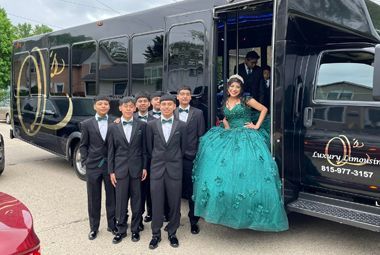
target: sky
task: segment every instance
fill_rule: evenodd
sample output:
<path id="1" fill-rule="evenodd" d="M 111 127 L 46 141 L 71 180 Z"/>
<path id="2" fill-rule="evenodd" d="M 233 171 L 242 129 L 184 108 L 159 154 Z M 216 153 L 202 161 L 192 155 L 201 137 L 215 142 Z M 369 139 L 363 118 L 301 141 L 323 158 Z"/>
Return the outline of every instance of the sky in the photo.
<path id="1" fill-rule="evenodd" d="M 33 25 L 44 24 L 50 27 L 54 30 L 58 30 L 79 25 L 109 18 L 120 15 L 143 10 L 171 3 L 182 1 L 183 0 L 0 0 L 0 7 L 5 9 L 6 12 L 13 25 L 26 22 Z"/>

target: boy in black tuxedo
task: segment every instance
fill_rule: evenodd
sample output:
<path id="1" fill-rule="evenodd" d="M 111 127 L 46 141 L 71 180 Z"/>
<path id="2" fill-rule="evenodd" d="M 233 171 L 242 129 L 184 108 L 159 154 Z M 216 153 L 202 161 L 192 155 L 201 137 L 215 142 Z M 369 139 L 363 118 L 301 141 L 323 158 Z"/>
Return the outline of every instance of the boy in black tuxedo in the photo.
<path id="1" fill-rule="evenodd" d="M 145 132 L 146 134 L 146 123 L 132 117 L 136 109 L 135 104 L 135 99 L 131 97 L 123 97 L 119 103 L 119 110 L 123 113 L 119 123 L 115 123 L 110 126 L 108 148 L 108 170 L 112 184 L 115 188 L 116 192 L 116 207 L 117 233 L 113 239 L 113 243 L 119 243 L 123 238 L 127 236 L 127 209 L 129 197 L 131 198 L 132 222 L 131 220 L 132 241 L 136 242 L 140 240 L 139 229 L 139 225 L 141 217 L 141 181 L 146 179 L 147 173 L 147 162 Z"/>
<path id="2" fill-rule="evenodd" d="M 149 111 L 149 112 L 152 116 L 156 118 L 160 118 L 161 117 L 160 104 L 160 98 L 163 94 L 162 91 L 157 91 L 153 93 L 152 93 L 150 97 L 151 97 L 151 101 L 150 102 L 152 106 L 152 110 Z"/>
<path id="3" fill-rule="evenodd" d="M 178 247 L 179 243 L 176 235 L 176 231 L 180 224 L 180 212 L 181 200 L 182 178 L 183 173 L 182 166 L 183 156 L 186 150 L 186 127 L 185 123 L 175 118 L 173 113 L 176 107 L 176 101 L 174 96 L 170 95 L 163 95 L 160 99 L 161 118 L 147 123 L 147 144 L 148 152 L 151 158 L 150 173 L 150 179 L 153 213 L 152 226 L 152 240 L 150 241 L 149 248 L 154 249 L 158 247 L 158 244 L 161 240 L 161 230 L 164 219 L 164 212 L 165 194 L 169 205 L 169 222 L 167 226 L 169 242 L 172 247 Z"/>
<path id="4" fill-rule="evenodd" d="M 81 133 L 80 149 L 82 166 L 86 167 L 87 196 L 88 198 L 88 210 L 90 225 L 90 231 L 88 238 L 91 240 L 96 239 L 100 222 L 101 210 L 101 193 L 102 181 L 104 182 L 106 198 L 107 230 L 115 234 L 116 233 L 115 220 L 115 191 L 110 180 L 110 177 L 107 171 L 107 142 L 109 134 L 108 129 L 110 124 L 112 123 L 108 116 L 108 112 L 110 108 L 109 99 L 104 96 L 96 96 L 94 103 L 94 110 L 97 112 L 95 116 L 80 123 Z"/>
<path id="5" fill-rule="evenodd" d="M 148 94 L 144 92 L 140 92 L 142 93 L 137 93 L 135 99 L 136 97 L 136 103 L 137 111 L 134 115 L 135 118 L 140 120 L 146 122 L 156 119 L 150 114 L 148 110 L 150 106 L 150 99 Z"/>
<path id="6" fill-rule="evenodd" d="M 199 229 L 198 224 L 199 217 L 194 215 L 194 201 L 192 200 L 193 190 L 192 176 L 193 162 L 195 158 L 198 149 L 199 139 L 205 132 L 205 124 L 203 114 L 201 110 L 194 107 L 190 106 L 191 96 L 191 88 L 185 86 L 177 90 L 177 98 L 179 102 L 179 106 L 174 113 L 175 117 L 182 121 L 186 123 L 187 137 L 187 148 L 184 155 L 183 162 L 183 171 L 182 194 L 183 198 L 187 199 L 189 204 L 189 211 L 188 216 L 190 220 L 191 230 L 191 234 L 199 234 Z"/>

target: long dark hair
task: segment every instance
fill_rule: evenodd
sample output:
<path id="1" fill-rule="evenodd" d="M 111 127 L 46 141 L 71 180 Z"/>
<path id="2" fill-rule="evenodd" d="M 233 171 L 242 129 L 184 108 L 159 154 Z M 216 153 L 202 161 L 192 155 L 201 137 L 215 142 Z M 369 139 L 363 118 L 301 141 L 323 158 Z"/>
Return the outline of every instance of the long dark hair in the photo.
<path id="1" fill-rule="evenodd" d="M 241 101 L 242 101 L 243 97 L 244 89 L 244 84 L 242 80 L 236 77 L 232 77 L 228 79 L 226 93 L 227 96 L 223 98 L 223 105 L 226 106 L 226 103 L 230 95 L 229 96 L 228 90 L 232 84 L 232 83 L 236 83 L 235 82 L 239 84 L 241 88 L 239 96 L 238 96 Z"/>

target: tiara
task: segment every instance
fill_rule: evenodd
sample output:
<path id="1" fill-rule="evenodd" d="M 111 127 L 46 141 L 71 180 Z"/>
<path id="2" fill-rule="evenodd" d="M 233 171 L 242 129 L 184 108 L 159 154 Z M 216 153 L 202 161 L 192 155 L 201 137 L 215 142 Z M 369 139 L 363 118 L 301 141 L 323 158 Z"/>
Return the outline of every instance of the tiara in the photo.
<path id="1" fill-rule="evenodd" d="M 229 83 L 231 79 L 235 78 L 239 80 L 244 84 L 244 80 L 240 75 L 237 74 L 231 75 L 228 80 Z"/>

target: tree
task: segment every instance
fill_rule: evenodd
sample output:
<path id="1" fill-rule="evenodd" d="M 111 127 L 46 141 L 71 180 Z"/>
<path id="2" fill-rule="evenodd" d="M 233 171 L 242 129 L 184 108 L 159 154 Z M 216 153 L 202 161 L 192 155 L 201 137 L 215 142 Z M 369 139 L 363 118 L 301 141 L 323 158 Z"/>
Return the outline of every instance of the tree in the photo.
<path id="1" fill-rule="evenodd" d="M 15 35 L 16 39 L 18 39 L 28 37 L 35 35 L 51 32 L 53 31 L 51 28 L 43 24 L 39 25 L 35 25 L 34 28 L 31 24 L 27 23 L 23 23 L 21 24 L 17 24 L 15 27 Z"/>
<path id="2" fill-rule="evenodd" d="M 11 62 L 12 46 L 12 42 L 14 38 L 13 33 L 13 27 L 4 9 L 0 7 L 0 29 L 1 33 L 0 40 L 0 89 L 5 89 L 9 86 L 10 82 L 11 74 Z"/>

